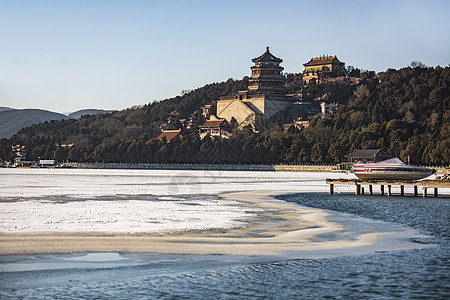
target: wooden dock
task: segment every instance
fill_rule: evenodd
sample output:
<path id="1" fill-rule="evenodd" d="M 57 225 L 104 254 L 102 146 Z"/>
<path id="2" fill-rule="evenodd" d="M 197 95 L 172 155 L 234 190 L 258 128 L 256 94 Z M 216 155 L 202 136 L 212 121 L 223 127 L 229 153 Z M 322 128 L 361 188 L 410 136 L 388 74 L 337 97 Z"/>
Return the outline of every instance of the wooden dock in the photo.
<path id="1" fill-rule="evenodd" d="M 397 180 L 393 181 L 389 180 L 376 180 L 364 181 L 357 179 L 326 179 L 326 183 L 329 184 L 329 194 L 334 194 L 334 185 L 351 185 L 355 186 L 355 195 L 361 195 L 366 193 L 364 187 L 368 187 L 368 195 L 374 195 L 374 190 L 373 186 L 379 186 L 379 195 L 383 195 L 392 196 L 392 186 L 400 186 L 400 194 L 398 195 L 405 196 L 405 186 L 413 186 L 413 196 L 418 196 L 418 188 L 421 187 L 423 197 L 426 197 L 428 193 L 428 189 L 434 189 L 434 196 L 438 198 L 438 188 L 450 188 L 450 180 L 433 180 L 411 181 L 407 181 Z M 384 189 L 387 187 L 387 190 Z"/>

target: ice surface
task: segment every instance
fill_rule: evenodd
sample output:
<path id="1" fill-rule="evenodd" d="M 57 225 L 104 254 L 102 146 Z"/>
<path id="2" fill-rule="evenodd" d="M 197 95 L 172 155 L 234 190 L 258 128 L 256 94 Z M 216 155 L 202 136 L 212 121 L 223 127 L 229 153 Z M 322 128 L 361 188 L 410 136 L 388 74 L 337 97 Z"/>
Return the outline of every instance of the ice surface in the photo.
<path id="1" fill-rule="evenodd" d="M 89 254 L 84 254 L 80 256 L 78 255 L 65 258 L 61 258 L 68 261 L 72 261 L 93 262 L 105 262 L 114 261 L 127 260 L 128 258 L 122 256 L 118 253 L 87 253 Z"/>
<path id="2" fill-rule="evenodd" d="M 328 191 L 324 178 L 357 178 L 352 175 L 346 175 L 342 173 L 259 172 L 249 171 L 188 171 L 166 170 L 105 170 L 83 169 L 0 169 L 0 175 L 4 184 L 0 192 L 0 200 L 9 197 L 18 197 L 22 198 L 61 195 L 69 195 L 81 198 L 88 198 L 94 196 L 117 195 L 121 194 L 130 195 L 148 194 L 157 195 L 215 194 L 227 191 L 260 190 L 297 190 L 302 191 L 313 190 Z"/>
<path id="3" fill-rule="evenodd" d="M 0 169 L 0 178 L 3 183 L 0 192 L 0 233 L 93 232 L 134 233 L 149 232 L 165 232 L 177 230 L 224 228 L 242 226 L 244 221 L 256 212 L 249 209 L 243 210 L 239 202 L 219 199 L 210 195 L 231 191 L 257 190 L 292 191 L 327 191 L 328 187 L 325 182 L 326 177 L 339 178 L 346 174 L 323 173 L 253 172 L 231 171 L 185 171 L 163 170 L 103 170 L 81 169 Z"/>

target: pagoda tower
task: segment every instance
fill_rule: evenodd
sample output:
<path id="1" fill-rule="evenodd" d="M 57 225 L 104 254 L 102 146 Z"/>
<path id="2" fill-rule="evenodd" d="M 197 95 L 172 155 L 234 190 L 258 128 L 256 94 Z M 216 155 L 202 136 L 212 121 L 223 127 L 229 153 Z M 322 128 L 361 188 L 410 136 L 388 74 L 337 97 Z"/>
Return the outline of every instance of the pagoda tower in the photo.
<path id="1" fill-rule="evenodd" d="M 248 90 L 238 92 L 232 95 L 220 97 L 216 103 L 217 117 L 231 122 L 233 119 L 237 121 L 239 128 L 243 128 L 249 125 L 256 130 L 262 124 L 264 119 L 270 118 L 275 114 L 291 106 L 296 101 L 293 97 L 286 95 L 285 86 L 285 78 L 281 73 L 284 68 L 280 66 L 282 59 L 276 57 L 269 52 L 269 47 L 266 47 L 266 51 L 259 57 L 252 59 L 255 65 L 251 67 L 252 74 L 249 80 Z"/>
<path id="2" fill-rule="evenodd" d="M 283 60 L 272 55 L 269 50 L 269 47 L 266 47 L 266 52 L 260 56 L 251 60 L 255 65 L 251 67 L 252 74 L 249 80 L 249 84 L 248 88 L 249 92 L 252 92 L 258 94 L 285 94 L 285 78 L 281 73 L 284 68 L 279 65 Z"/>

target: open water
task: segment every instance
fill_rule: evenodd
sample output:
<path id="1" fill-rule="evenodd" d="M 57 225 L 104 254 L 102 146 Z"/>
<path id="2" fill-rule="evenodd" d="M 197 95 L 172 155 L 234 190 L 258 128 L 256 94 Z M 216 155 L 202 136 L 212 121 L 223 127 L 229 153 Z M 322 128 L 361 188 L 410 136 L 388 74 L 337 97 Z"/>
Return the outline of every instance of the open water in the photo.
<path id="1" fill-rule="evenodd" d="M 303 193 L 280 196 L 284 201 L 291 201 L 302 205 L 344 212 L 364 217 L 412 227 L 433 238 L 420 241 L 436 245 L 420 250 L 396 251 L 363 256 L 354 256 L 323 259 L 303 259 L 280 261 L 268 261 L 262 257 L 174 255 L 105 253 L 19 256 L 0 256 L 0 298 L 5 299 L 224 299 L 315 299 L 321 298 L 354 299 L 450 299 L 450 251 L 449 224 L 450 200 L 446 198 L 395 197 L 339 195 L 330 195 L 323 193 Z"/>

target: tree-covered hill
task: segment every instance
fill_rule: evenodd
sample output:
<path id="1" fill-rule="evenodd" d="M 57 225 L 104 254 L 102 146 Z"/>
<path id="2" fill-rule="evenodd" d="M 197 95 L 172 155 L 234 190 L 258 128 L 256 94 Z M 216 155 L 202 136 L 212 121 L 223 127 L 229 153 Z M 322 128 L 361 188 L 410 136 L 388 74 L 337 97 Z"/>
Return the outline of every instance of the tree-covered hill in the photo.
<path id="1" fill-rule="evenodd" d="M 379 81 L 370 84 L 360 85 L 349 99 L 348 105 L 342 106 L 336 114 L 324 119 L 315 119 L 310 129 L 305 131 L 304 135 L 311 147 L 311 160 L 315 160 L 313 156 L 329 161 L 335 161 L 343 155 L 356 148 L 382 148 L 388 153 L 404 159 L 410 156 L 413 162 L 428 164 L 450 164 L 450 111 L 449 107 L 450 89 L 450 68 L 428 68 L 416 67 L 397 70 L 390 69 L 385 72 L 378 74 Z"/>
<path id="2" fill-rule="evenodd" d="M 410 156 L 413 163 L 430 164 L 450 164 L 450 123 L 449 92 L 450 68 L 416 66 L 396 70 L 390 69 L 377 75 L 376 80 L 368 80 L 356 86 L 337 83 L 329 83 L 308 87 L 313 98 L 321 98 L 342 104 L 336 113 L 323 118 L 319 116 L 311 120 L 310 126 L 299 131 L 293 128 L 284 133 L 279 123 L 287 116 L 291 119 L 296 113 L 293 108 L 268 121 L 257 134 L 248 129 L 236 131 L 234 137 L 228 140 L 212 139 L 199 139 L 196 129 L 184 130 L 184 137 L 166 144 L 155 139 L 161 128 L 171 117 L 176 125 L 179 119 L 186 118 L 201 107 L 222 96 L 246 89 L 248 78 L 236 81 L 231 79 L 225 82 L 210 84 L 177 97 L 110 114 L 82 117 L 78 120 L 67 120 L 47 122 L 24 129 L 10 139 L 3 139 L 0 143 L 0 157 L 9 158 L 11 144 L 21 144 L 26 146 L 29 152 L 28 160 L 40 158 L 75 161 L 112 162 L 163 162 L 226 163 L 282 163 L 339 162 L 344 160 L 344 155 L 357 148 L 381 148 L 386 152 L 404 159 Z M 288 87 L 293 90 L 299 75 L 288 75 Z M 73 148 L 63 148 L 56 145 L 74 143 Z"/>
<path id="3" fill-rule="evenodd" d="M 67 159 L 77 161 L 95 161 L 100 159 L 110 161 L 115 159 L 97 156 L 95 149 L 114 147 L 136 140 L 147 141 L 157 136 L 166 120 L 170 117 L 177 119 L 189 117 L 193 112 L 198 111 L 200 107 L 222 96 L 228 95 L 244 89 L 248 86 L 248 78 L 244 77 L 241 81 L 230 79 L 225 82 L 209 84 L 205 86 L 176 97 L 151 103 L 142 107 L 134 107 L 129 109 L 108 114 L 92 115 L 85 115 L 76 120 L 48 121 L 25 128 L 20 131 L 10 139 L 0 139 L 0 159 L 10 159 L 10 145 L 15 144 L 27 145 L 28 153 L 27 159 L 34 160 L 39 158 L 58 159 Z M 58 149 L 56 144 L 75 144 L 74 149 Z M 122 147 L 114 151 L 127 152 Z M 120 156 L 117 161 L 123 160 Z"/>
<path id="4" fill-rule="evenodd" d="M 84 110 L 79 110 L 68 114 L 68 117 L 72 119 L 79 119 L 81 116 L 86 115 L 94 115 L 99 114 L 110 113 L 115 112 L 115 110 L 111 110 L 93 109 L 82 109 Z"/>

